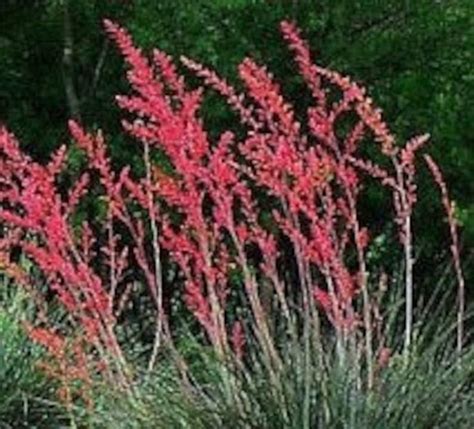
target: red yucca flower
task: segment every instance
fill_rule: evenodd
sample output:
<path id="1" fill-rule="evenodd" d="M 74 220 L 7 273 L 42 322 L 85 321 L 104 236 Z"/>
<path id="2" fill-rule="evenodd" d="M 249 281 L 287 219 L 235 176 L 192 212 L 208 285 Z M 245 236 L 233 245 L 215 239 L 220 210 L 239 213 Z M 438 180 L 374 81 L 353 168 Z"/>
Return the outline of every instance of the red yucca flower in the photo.
<path id="1" fill-rule="evenodd" d="M 13 136 L 1 128 L 0 218 L 9 231 L 2 240 L 2 250 L 15 243 L 37 266 L 95 349 L 112 354 L 119 363 L 122 357 L 114 331 L 116 320 L 131 289 L 125 270 L 139 272 L 156 307 L 156 347 L 164 339 L 172 341 L 163 304 L 161 252 L 165 250 L 178 265 L 184 278 L 183 300 L 199 322 L 218 353 L 223 356 L 233 350 L 240 358 L 245 348 L 244 323 L 246 334 L 254 336 L 272 370 L 282 364 L 269 321 L 271 308 L 276 306 L 290 324 L 293 319 L 290 309 L 296 303 L 302 310 L 304 326 L 319 326 L 321 313 L 332 322 L 339 345 L 358 328 L 364 333 L 370 386 L 374 348 L 372 309 L 368 290 L 366 254 L 371 237 L 368 226 L 360 223 L 357 204 L 368 176 L 377 179 L 393 196 L 395 216 L 406 258 L 407 344 L 411 338 L 412 250 L 411 213 L 416 200 L 415 153 L 428 141 L 428 136 L 415 137 L 401 149 L 364 89 L 346 77 L 313 63 L 308 47 L 294 24 L 284 21 L 280 28 L 313 98 L 304 118 L 298 118 L 292 105 L 282 97 L 280 86 L 266 69 L 248 57 L 237 68 L 246 93 L 241 93 L 211 70 L 183 56 L 181 62 L 228 101 L 229 106 L 239 114 L 241 121 L 239 136 L 227 130 L 216 139 L 210 137 L 199 114 L 204 88 L 190 89 L 168 55 L 156 49 L 150 59 L 135 47 L 128 32 L 107 20 L 104 25 L 130 67 L 127 75 L 134 94 L 116 97 L 120 107 L 137 118 L 123 123 L 123 128 L 141 144 L 146 175 L 138 179 L 127 167 L 118 172 L 112 170 L 102 135 L 87 134 L 75 121 L 70 123 L 71 134 L 88 156 L 90 171 L 83 174 L 66 196 L 58 190 L 57 178 L 63 169 L 65 150 L 61 148 L 45 168 L 23 154 Z M 89 188 L 90 172 L 99 177 L 108 207 L 106 219 L 99 229 L 86 223 L 75 233 L 71 226 L 71 218 Z M 249 319 L 233 321 L 229 296 L 236 283 L 230 279 L 236 271 L 244 292 Z M 378 165 L 360 156 L 362 142 L 372 138 L 386 162 Z M 279 268 L 287 258 L 293 258 L 297 271 L 290 281 Z M 172 168 L 161 168 L 152 161 L 155 150 L 166 156 Z M 109 270 L 108 276 L 98 273 L 93 259 L 102 261 Z M 106 237 L 107 246 L 97 246 L 97 236 Z M 127 234 L 117 235 L 119 225 Z"/>

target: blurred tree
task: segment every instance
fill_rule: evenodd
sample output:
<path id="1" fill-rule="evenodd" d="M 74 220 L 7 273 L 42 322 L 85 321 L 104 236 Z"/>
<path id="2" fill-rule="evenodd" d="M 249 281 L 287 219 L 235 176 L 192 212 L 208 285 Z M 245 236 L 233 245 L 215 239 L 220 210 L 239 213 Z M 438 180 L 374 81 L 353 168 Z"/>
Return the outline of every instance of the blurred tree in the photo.
<path id="1" fill-rule="evenodd" d="M 474 35 L 474 2 L 470 0 L 279 0 L 112 0 L 105 2 L 98 0 L 3 0 L 0 5 L 0 120 L 8 124 L 35 157 L 44 159 L 51 150 L 66 139 L 65 124 L 69 116 L 80 116 L 88 126 L 102 126 L 111 137 L 117 162 L 129 162 L 134 153 L 119 132 L 119 115 L 113 103 L 113 95 L 126 91 L 121 60 L 109 47 L 101 27 L 101 19 L 106 16 L 117 20 L 130 29 L 138 44 L 147 49 L 156 46 L 176 57 L 185 54 L 213 67 L 232 82 L 236 83 L 235 67 L 247 54 L 266 64 L 283 84 L 284 91 L 301 112 L 310 101 L 278 32 L 278 22 L 291 16 L 302 28 L 319 62 L 347 73 L 366 85 L 402 140 L 421 132 L 431 132 L 435 155 L 441 161 L 459 208 L 458 215 L 465 228 L 468 244 L 474 242 L 474 120 L 474 73 L 473 69 Z M 211 93 L 203 113 L 212 132 L 235 125 L 235 118 L 220 99 Z M 432 200 L 434 187 L 424 181 L 420 192 L 424 215 L 436 212 Z M 428 247 L 432 235 L 439 237 L 438 224 L 418 219 L 424 231 L 422 237 Z M 377 221 L 381 211 L 375 209 L 379 197 L 371 196 L 366 213 L 370 221 Z"/>

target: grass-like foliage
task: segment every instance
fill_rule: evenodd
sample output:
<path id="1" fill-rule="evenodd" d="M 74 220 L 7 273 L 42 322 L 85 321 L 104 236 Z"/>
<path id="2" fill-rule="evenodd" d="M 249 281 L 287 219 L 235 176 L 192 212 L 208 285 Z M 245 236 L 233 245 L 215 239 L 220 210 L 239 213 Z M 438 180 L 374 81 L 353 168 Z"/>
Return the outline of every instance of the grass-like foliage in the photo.
<path id="1" fill-rule="evenodd" d="M 30 299 L 23 291 L 12 289 L 8 283 L 2 280 L 0 298 L 0 428 L 4 429 L 11 428 L 49 428 L 57 426 L 68 421 L 63 408 L 56 398 L 56 382 L 48 378 L 38 367 L 40 360 L 46 358 L 44 351 L 37 345 L 32 343 L 25 331 L 23 324 L 31 319 L 33 311 Z"/>
<path id="2" fill-rule="evenodd" d="M 334 348 L 324 355 L 325 364 L 322 370 L 317 352 L 312 349 L 308 357 L 303 345 L 282 345 L 285 364 L 277 379 L 270 378 L 257 354 L 248 358 L 252 360 L 251 370 L 239 371 L 221 361 L 210 350 L 191 337 L 186 340 L 187 357 L 192 357 L 191 384 L 183 385 L 178 369 L 165 365 L 145 378 L 132 397 L 106 389 L 101 396 L 101 409 L 96 416 L 96 427 L 137 428 L 218 428 L 222 427 L 263 429 L 336 428 L 354 429 L 359 428 L 471 428 L 473 418 L 474 349 L 471 347 L 464 351 L 460 359 L 456 352 L 455 327 L 442 323 L 417 333 L 413 351 L 408 362 L 400 355 L 393 356 L 386 367 L 377 372 L 377 387 L 371 391 L 360 389 L 360 378 L 350 361 L 340 364 Z M 305 359 L 309 359 L 309 371 L 304 375 L 302 370 Z M 308 410 L 305 410 L 305 391 L 309 391 Z"/>

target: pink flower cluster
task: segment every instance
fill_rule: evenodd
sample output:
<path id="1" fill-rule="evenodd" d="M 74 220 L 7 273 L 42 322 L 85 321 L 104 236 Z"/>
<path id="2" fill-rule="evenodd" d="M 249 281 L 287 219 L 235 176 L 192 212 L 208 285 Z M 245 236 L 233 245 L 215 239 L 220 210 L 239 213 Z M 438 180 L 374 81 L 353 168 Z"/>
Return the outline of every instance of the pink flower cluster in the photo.
<path id="1" fill-rule="evenodd" d="M 268 325 L 269 311 L 263 297 L 269 289 L 282 313 L 288 314 L 290 296 L 297 290 L 305 311 L 315 313 L 322 309 L 341 337 L 363 325 L 371 361 L 373 318 L 368 286 L 366 255 L 371 239 L 368 226 L 361 224 L 359 217 L 359 199 L 367 177 L 374 178 L 392 193 L 395 219 L 398 225 L 407 263 L 407 294 L 412 294 L 412 235 L 410 218 L 416 199 L 415 168 L 416 154 L 428 141 L 428 134 L 413 138 L 400 148 L 378 109 L 361 86 L 338 73 L 313 63 L 308 46 L 293 23 L 283 22 L 280 30 L 293 53 L 301 75 L 310 89 L 314 103 L 308 108 L 306 118 L 299 121 L 292 105 L 285 100 L 273 76 L 249 57 L 244 59 L 237 69 L 246 93 L 241 93 L 210 69 L 186 57 L 181 58 L 182 63 L 226 99 L 230 107 L 239 114 L 245 132 L 238 137 L 226 131 L 215 141 L 210 138 L 199 115 L 203 88 L 188 89 L 168 56 L 155 50 L 151 61 L 135 48 L 129 33 L 107 20 L 106 26 L 130 67 L 128 78 L 135 92 L 132 96 L 118 98 L 120 106 L 138 117 L 133 123 L 124 122 L 125 129 L 144 145 L 165 153 L 173 167 L 172 173 L 158 172 L 152 185 L 153 201 L 161 201 L 181 215 L 179 222 L 173 222 L 167 212 L 160 212 L 161 244 L 179 265 L 185 277 L 185 301 L 218 350 L 225 351 L 228 346 L 229 324 L 226 315 L 230 267 L 239 269 L 255 328 L 255 336 L 271 361 L 278 361 Z M 283 242 L 291 246 L 297 266 L 297 284 L 288 284 L 277 268 L 282 261 L 281 248 Z M 386 161 L 379 165 L 363 158 L 360 149 L 363 140 L 372 137 Z M 262 215 L 270 215 L 272 228 L 262 222 Z M 328 95 L 335 86 L 339 95 L 338 101 Z M 407 297 L 407 316 L 412 301 Z"/>
<path id="2" fill-rule="evenodd" d="M 171 338 L 163 303 L 161 252 L 165 250 L 178 265 L 184 278 L 183 299 L 221 356 L 233 350 L 241 360 L 248 335 L 254 336 L 272 368 L 278 368 L 280 360 L 270 321 L 275 307 L 289 321 L 293 320 L 290 308 L 302 308 L 304 323 L 318 326 L 321 313 L 330 320 L 340 341 L 359 328 L 365 333 L 368 367 L 373 360 L 373 311 L 369 294 L 366 254 L 371 242 L 370 229 L 359 220 L 359 203 L 366 178 L 373 177 L 392 192 L 395 216 L 408 262 L 412 261 L 410 216 L 416 200 L 415 169 L 416 152 L 427 142 L 428 136 L 415 137 L 401 149 L 365 90 L 347 77 L 312 63 L 308 46 L 293 23 L 283 22 L 280 28 L 314 100 L 300 121 L 292 105 L 285 100 L 272 74 L 248 57 L 237 68 L 246 93 L 241 93 L 211 70 L 183 56 L 182 63 L 226 99 L 230 107 L 240 115 L 242 131 L 238 136 L 228 130 L 213 140 L 199 114 L 205 88 L 189 89 L 169 56 L 156 49 L 150 59 L 135 47 L 128 32 L 108 20 L 104 25 L 130 67 L 127 76 L 134 94 L 116 97 L 119 106 L 137 119 L 123 122 L 123 128 L 141 144 L 146 175 L 138 179 L 128 166 L 117 173 L 112 169 L 102 134 L 88 134 L 76 122 L 70 122 L 70 131 L 77 144 L 87 155 L 89 170 L 81 175 L 67 195 L 59 191 L 58 179 L 64 169 L 66 150 L 62 147 L 47 166 L 41 166 L 22 153 L 15 138 L 2 127 L 0 133 L 0 220 L 10 231 L 2 239 L 0 248 L 16 245 L 37 265 L 45 280 L 97 350 L 111 352 L 119 363 L 123 357 L 113 328 L 131 288 L 126 271 L 140 272 L 156 308 L 157 345 L 162 337 Z M 91 177 L 98 177 L 107 205 L 107 216 L 96 226 L 85 223 L 75 232 L 70 224 L 76 210 L 90 187 Z M 229 304 L 233 273 L 237 272 L 249 318 L 237 319 Z M 359 147 L 366 138 L 373 138 L 385 162 L 379 165 L 363 158 Z M 289 279 L 279 268 L 288 258 L 294 259 L 297 274 Z M 165 156 L 172 168 L 164 168 L 152 160 L 156 151 Z M 97 273 L 100 263 L 108 269 L 107 275 Z M 335 102 L 330 93 L 335 86 L 339 95 Z M 438 170 L 429 163 L 439 183 Z M 411 271 L 407 271 L 407 285 L 411 282 Z M 98 246 L 99 236 L 108 244 Z"/>

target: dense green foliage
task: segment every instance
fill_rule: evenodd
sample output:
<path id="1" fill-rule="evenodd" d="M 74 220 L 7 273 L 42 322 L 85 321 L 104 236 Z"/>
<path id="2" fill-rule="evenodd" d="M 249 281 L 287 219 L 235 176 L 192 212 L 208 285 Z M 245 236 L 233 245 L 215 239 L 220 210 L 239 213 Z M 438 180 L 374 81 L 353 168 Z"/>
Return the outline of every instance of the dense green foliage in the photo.
<path id="1" fill-rule="evenodd" d="M 0 428 L 28 428 L 57 427 L 64 418 L 62 407 L 57 404 L 54 383 L 47 379 L 37 365 L 40 359 L 44 358 L 44 352 L 29 340 L 24 330 L 23 323 L 32 317 L 31 303 L 24 292 L 9 287 L 8 283 L 2 279 L 0 286 L 0 422 Z"/>
<path id="2" fill-rule="evenodd" d="M 281 345 L 285 351 L 285 370 L 276 383 L 269 377 L 257 355 L 250 354 L 253 371 L 244 374 L 235 372 L 217 359 L 207 348 L 191 337 L 187 337 L 182 341 L 180 349 L 194 364 L 191 370 L 193 389 L 184 390 L 177 371 L 163 363 L 159 371 L 144 376 L 133 398 L 107 389 L 98 389 L 97 396 L 100 405 L 94 419 L 95 428 L 194 428 L 205 429 L 225 427 L 248 429 L 337 428 L 351 429 L 420 428 L 470 428 L 474 417 L 472 387 L 474 372 L 472 347 L 465 352 L 459 366 L 453 346 L 453 331 L 448 318 L 443 321 L 438 307 L 429 307 L 429 311 L 437 316 L 417 332 L 416 344 L 409 363 L 405 364 L 401 355 L 392 356 L 390 364 L 379 376 L 378 387 L 374 391 L 361 393 L 357 388 L 353 370 L 350 366 L 339 365 L 333 348 L 325 353 L 325 370 L 321 372 L 316 349 L 309 352 L 310 369 L 307 377 L 302 368 L 307 353 L 302 344 Z M 305 419 L 304 396 L 306 389 L 310 391 L 309 422 Z M 397 306 L 393 305 L 385 317 L 397 319 Z M 390 343 L 403 340 L 394 333 L 390 333 Z"/>
<path id="3" fill-rule="evenodd" d="M 365 83 L 376 101 L 384 110 L 387 119 L 401 140 L 421 132 L 431 132 L 435 155 L 441 160 L 459 206 L 458 218 L 464 225 L 469 244 L 474 237 L 473 206 L 473 118 L 474 77 L 472 69 L 474 45 L 474 3 L 469 0 L 420 0 L 298 1 L 233 0 L 180 2 L 147 0 L 102 2 L 98 1 L 26 1 L 10 0 L 0 4 L 0 53 L 2 57 L 0 68 L 0 121 L 7 123 L 36 157 L 45 159 L 53 147 L 66 138 L 65 123 L 71 112 L 64 85 L 65 75 L 70 73 L 76 90 L 81 117 L 89 124 L 98 124 L 113 135 L 119 126 L 117 112 L 109 107 L 113 96 L 123 88 L 118 57 L 108 46 L 101 28 L 101 19 L 105 16 L 117 19 L 131 29 L 138 43 L 145 47 L 157 46 L 173 55 L 186 54 L 216 68 L 223 75 L 230 78 L 242 56 L 250 55 L 267 64 L 285 84 L 285 89 L 293 98 L 301 88 L 299 78 L 294 75 L 288 56 L 275 29 L 281 19 L 292 16 L 303 28 L 321 63 L 340 70 Z M 70 72 L 63 63 L 64 31 L 64 8 L 68 2 L 73 38 L 73 68 Z M 206 110 L 214 129 L 224 126 L 229 115 L 224 106 L 211 99 Z M 423 184 L 424 205 L 432 212 L 432 188 Z M 117 140 L 115 155 L 118 161 L 132 155 L 124 152 Z M 424 245 L 429 245 L 429 237 L 437 231 L 426 226 Z M 305 104 L 305 96 L 300 96 L 301 106 Z"/>

